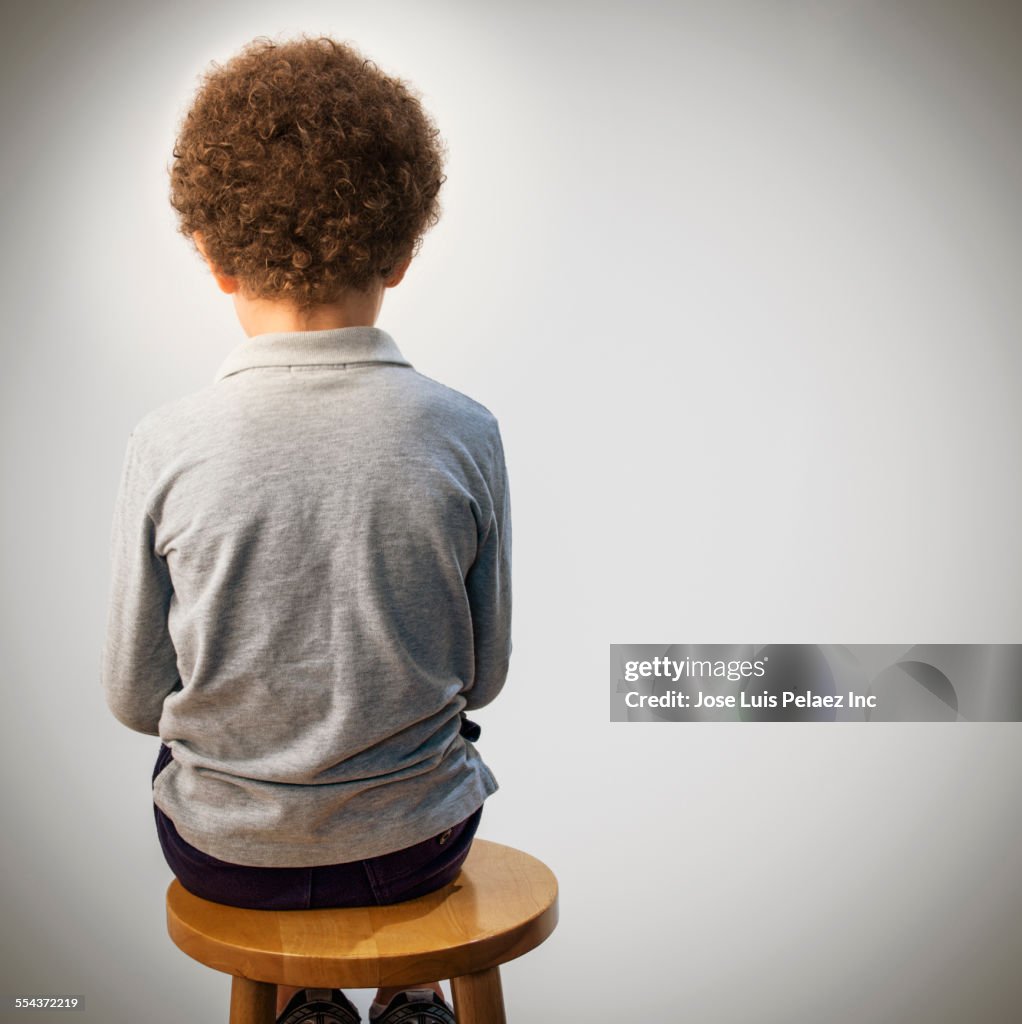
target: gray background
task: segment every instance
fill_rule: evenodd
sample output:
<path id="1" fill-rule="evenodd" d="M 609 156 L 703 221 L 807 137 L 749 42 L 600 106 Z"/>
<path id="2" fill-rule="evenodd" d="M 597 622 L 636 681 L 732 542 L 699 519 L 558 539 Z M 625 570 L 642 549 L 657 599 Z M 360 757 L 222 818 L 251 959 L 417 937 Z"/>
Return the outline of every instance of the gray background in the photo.
<path id="1" fill-rule="evenodd" d="M 482 400 L 501 419 L 512 483 L 515 530 L 515 655 L 506 694 L 482 715 L 482 750 L 504 788 L 489 802 L 481 834 L 539 854 L 561 877 L 563 923 L 545 946 L 504 970 L 512 1021 L 998 1022 L 1013 1019 L 1022 996 L 1019 787 L 1022 765 L 1018 725 L 728 726 L 652 729 L 607 722 L 607 644 L 768 637 L 777 642 L 907 643 L 1018 642 L 1022 600 L 1020 458 L 1020 19 L 1010 3 L 429 3 L 8 3 L 2 76 L 3 292 L 3 915 L 2 990 L 82 993 L 96 1024 L 226 1020 L 227 980 L 185 958 L 165 936 L 163 897 L 170 875 L 158 848 L 149 800 L 156 740 L 127 732 L 104 709 L 98 682 L 112 504 L 128 431 L 149 408 L 205 385 L 241 334 L 230 306 L 175 230 L 165 188 L 172 136 L 201 70 L 257 34 L 330 31 L 421 89 L 451 148 L 444 217 L 379 319 L 418 368 Z"/>

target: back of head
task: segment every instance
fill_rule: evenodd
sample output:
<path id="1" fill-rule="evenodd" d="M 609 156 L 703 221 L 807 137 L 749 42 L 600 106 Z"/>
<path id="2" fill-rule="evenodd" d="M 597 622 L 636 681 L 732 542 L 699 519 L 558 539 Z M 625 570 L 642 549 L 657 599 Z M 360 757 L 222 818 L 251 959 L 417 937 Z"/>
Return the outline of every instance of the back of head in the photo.
<path id="1" fill-rule="evenodd" d="M 246 296 L 282 301 L 302 311 L 334 301 L 350 291 L 363 291 L 419 251 L 423 234 L 439 220 L 444 153 L 438 130 L 407 82 L 386 75 L 354 47 L 323 36 L 284 41 L 258 37 L 222 66 L 213 62 L 181 124 L 173 153 L 170 200 L 179 217 L 179 230 L 191 239 L 199 232 L 207 257 L 220 272 L 238 279 Z"/>

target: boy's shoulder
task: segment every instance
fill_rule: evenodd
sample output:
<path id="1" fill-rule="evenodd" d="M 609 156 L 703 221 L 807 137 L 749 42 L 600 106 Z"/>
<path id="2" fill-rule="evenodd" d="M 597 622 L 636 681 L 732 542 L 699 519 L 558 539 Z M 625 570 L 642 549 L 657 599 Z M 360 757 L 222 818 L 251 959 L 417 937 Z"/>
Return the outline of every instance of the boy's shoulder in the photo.
<path id="1" fill-rule="evenodd" d="M 445 410 L 466 418 L 481 427 L 497 429 L 497 419 L 490 409 L 480 402 L 464 393 L 425 374 L 418 370 L 413 370 L 417 388 L 426 400 Z"/>
<path id="2" fill-rule="evenodd" d="M 210 384 L 186 394 L 166 401 L 148 411 L 137 420 L 131 434 L 142 441 L 153 441 L 169 432 L 173 432 L 190 423 L 194 423 L 196 416 L 200 416 L 210 408 L 215 400 L 215 384 Z"/>
<path id="3" fill-rule="evenodd" d="M 160 404 L 139 418 L 131 432 L 136 447 L 157 456 L 178 453 L 218 433 L 218 427 L 238 412 L 232 393 L 237 378 L 226 378 Z M 461 426 L 468 434 L 492 439 L 499 436 L 499 421 L 487 406 L 472 397 L 409 366 L 405 382 L 402 407 L 406 413 Z"/>

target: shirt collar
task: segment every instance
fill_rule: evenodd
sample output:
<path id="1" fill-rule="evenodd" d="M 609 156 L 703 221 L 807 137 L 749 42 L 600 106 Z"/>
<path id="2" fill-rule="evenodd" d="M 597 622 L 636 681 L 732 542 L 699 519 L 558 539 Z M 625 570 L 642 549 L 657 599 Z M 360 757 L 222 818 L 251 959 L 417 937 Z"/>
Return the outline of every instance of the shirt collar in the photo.
<path id="1" fill-rule="evenodd" d="M 258 367 L 283 366 L 339 365 L 371 362 L 411 366 L 401 353 L 392 337 L 380 328 L 369 326 L 353 326 L 323 330 L 267 333 L 253 336 L 237 344 L 220 366 L 215 377 L 215 382 L 242 371 Z"/>

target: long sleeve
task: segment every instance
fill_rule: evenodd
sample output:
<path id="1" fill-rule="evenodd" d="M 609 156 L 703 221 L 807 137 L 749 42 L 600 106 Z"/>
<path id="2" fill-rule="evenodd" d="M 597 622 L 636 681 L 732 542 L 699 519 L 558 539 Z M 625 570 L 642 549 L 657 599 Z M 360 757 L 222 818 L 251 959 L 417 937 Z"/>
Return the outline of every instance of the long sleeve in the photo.
<path id="1" fill-rule="evenodd" d="M 101 683 L 107 703 L 114 716 L 126 726 L 141 733 L 157 735 L 165 696 L 181 687 L 176 652 L 168 630 L 167 617 L 173 590 L 167 563 L 154 550 L 154 523 L 147 509 L 148 487 L 134 433 L 128 442 L 111 531 L 111 571 L 106 640 L 101 661 Z"/>
<path id="2" fill-rule="evenodd" d="M 506 679 L 511 651 L 511 531 L 510 496 L 503 448 L 498 429 L 495 442 L 495 457 L 491 481 L 492 513 L 488 527 L 466 580 L 473 627 L 475 659 L 475 676 L 473 684 L 465 693 L 467 701 L 466 710 L 473 710 L 487 705 L 500 693 Z"/>

